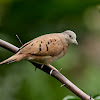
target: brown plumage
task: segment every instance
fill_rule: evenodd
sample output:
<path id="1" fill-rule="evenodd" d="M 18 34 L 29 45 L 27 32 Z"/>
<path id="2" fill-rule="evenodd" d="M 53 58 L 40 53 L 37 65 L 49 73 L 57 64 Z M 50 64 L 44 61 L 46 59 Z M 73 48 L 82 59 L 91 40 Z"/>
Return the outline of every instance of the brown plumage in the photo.
<path id="1" fill-rule="evenodd" d="M 47 65 L 51 63 L 51 62 L 56 60 L 60 58 L 66 54 L 69 44 L 69 43 L 73 43 L 78 44 L 76 40 L 76 35 L 73 31 L 67 30 L 67 31 L 60 33 L 55 33 L 43 35 L 32 40 L 23 45 L 18 51 L 17 53 L 6 60 L 5 60 L 2 62 L 0 64 L 1 65 L 5 63 L 11 63 L 9 62 L 19 61 L 24 59 L 34 62 L 39 63 L 45 65 L 43 64 L 47 64 Z"/>

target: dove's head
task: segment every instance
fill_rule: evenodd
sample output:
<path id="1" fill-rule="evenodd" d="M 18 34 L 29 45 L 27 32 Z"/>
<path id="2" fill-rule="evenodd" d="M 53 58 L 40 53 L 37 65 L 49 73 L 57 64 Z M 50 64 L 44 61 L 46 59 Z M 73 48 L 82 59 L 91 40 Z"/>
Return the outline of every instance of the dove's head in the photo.
<path id="1" fill-rule="evenodd" d="M 73 31 L 67 30 L 68 31 L 64 31 L 63 34 L 65 35 L 65 39 L 70 43 L 74 43 L 74 44 L 78 45 L 78 43 L 76 39 L 76 35 Z"/>

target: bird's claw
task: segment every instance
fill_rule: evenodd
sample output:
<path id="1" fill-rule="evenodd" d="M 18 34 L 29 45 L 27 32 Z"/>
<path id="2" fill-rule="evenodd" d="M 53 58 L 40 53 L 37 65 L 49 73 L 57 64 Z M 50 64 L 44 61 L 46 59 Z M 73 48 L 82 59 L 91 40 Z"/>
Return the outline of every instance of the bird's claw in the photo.
<path id="1" fill-rule="evenodd" d="M 44 65 L 44 63 L 41 67 L 42 70 Z"/>
<path id="2" fill-rule="evenodd" d="M 52 74 L 53 70 L 53 68 L 50 72 L 50 76 Z"/>

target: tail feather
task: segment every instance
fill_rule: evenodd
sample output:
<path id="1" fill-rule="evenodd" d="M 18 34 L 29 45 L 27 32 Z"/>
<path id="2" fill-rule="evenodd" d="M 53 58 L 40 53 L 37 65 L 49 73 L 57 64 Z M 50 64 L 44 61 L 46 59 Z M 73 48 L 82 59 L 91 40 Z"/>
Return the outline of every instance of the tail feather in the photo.
<path id="1" fill-rule="evenodd" d="M 7 59 L 1 62 L 0 65 L 2 65 L 6 63 L 8 63 L 8 64 L 13 62 L 22 60 L 24 57 L 24 55 L 22 54 L 18 54 L 20 55 L 16 54 Z"/>

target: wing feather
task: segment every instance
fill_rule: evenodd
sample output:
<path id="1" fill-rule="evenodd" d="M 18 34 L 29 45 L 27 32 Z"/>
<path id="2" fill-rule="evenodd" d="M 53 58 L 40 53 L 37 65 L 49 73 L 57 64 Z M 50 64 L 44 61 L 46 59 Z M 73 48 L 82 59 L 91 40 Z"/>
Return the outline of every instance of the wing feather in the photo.
<path id="1" fill-rule="evenodd" d="M 47 34 L 49 35 L 44 35 L 34 39 L 27 43 L 23 45 L 20 49 L 20 53 L 30 54 L 40 56 L 56 56 L 60 54 L 63 50 L 64 47 L 62 41 L 61 41 L 59 36 L 57 35 L 59 34 Z"/>

